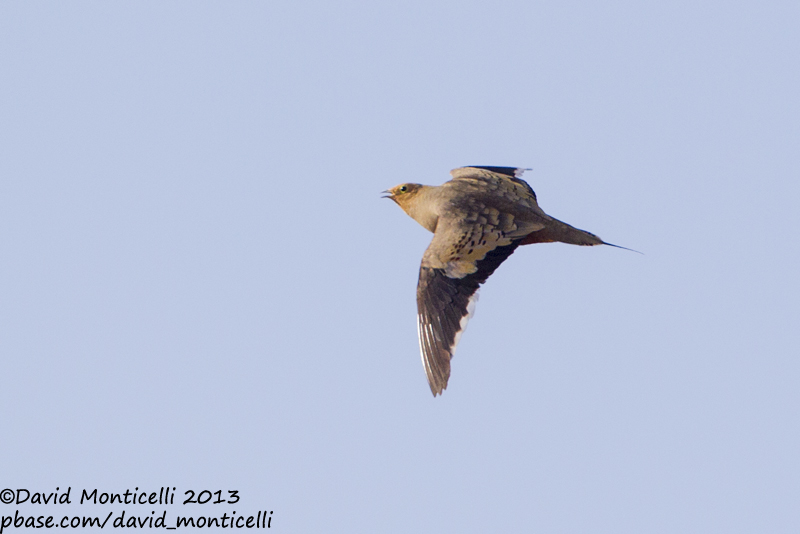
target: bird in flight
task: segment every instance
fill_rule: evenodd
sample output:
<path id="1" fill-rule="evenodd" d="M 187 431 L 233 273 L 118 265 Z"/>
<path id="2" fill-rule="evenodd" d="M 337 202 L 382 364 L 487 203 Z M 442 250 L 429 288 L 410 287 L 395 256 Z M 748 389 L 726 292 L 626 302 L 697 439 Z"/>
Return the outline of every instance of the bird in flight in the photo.
<path id="1" fill-rule="evenodd" d="M 526 169 L 488 166 L 470 166 L 451 170 L 452 179 L 440 186 L 430 186 L 413 183 L 400 184 L 384 192 L 411 217 L 434 235 L 422 258 L 417 289 L 418 333 L 422 360 L 433 395 L 441 394 L 447 386 L 450 373 L 450 362 L 462 333 L 474 312 L 479 287 L 519 246 L 537 243 L 558 242 L 586 246 L 603 245 L 618 246 L 605 242 L 594 234 L 578 229 L 549 216 L 539 207 L 534 190 L 520 177 Z"/>

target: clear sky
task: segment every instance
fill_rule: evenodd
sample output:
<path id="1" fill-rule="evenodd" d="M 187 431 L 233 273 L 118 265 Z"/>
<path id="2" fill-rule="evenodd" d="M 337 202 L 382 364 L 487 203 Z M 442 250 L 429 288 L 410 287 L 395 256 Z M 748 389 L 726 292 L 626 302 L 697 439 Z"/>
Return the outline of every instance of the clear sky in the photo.
<path id="1" fill-rule="evenodd" d="M 65 514 L 206 515 L 273 511 L 271 529 L 286 533 L 595 532 L 620 533 L 797 532 L 800 527 L 800 215 L 800 4 L 794 1 L 696 1 L 328 2 L 295 0 L 263 2 L 0 2 L 0 488 L 50 492 L 72 486 L 72 506 L 0 504 L 0 515 Z M 519 249 L 484 286 L 477 312 L 459 346 L 448 391 L 434 400 L 426 382 L 417 344 L 415 291 L 420 258 L 431 236 L 379 192 L 401 182 L 443 183 L 452 168 L 471 164 L 531 167 L 526 176 L 547 213 L 645 255 L 607 247 L 536 245 Z M 237 505 L 91 506 L 74 503 L 83 487 L 109 493 L 162 488 L 240 492 Z"/>

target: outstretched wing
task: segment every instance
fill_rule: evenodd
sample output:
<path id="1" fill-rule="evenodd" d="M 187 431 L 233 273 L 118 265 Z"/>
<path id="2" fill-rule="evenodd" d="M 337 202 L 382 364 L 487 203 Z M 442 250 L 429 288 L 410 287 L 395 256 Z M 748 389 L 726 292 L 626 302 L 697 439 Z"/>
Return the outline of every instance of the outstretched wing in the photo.
<path id="1" fill-rule="evenodd" d="M 430 267 L 425 264 L 421 265 L 417 292 L 418 316 L 418 333 L 422 359 L 432 393 L 436 396 L 446 388 L 450 374 L 450 361 L 460 338 L 474 312 L 478 297 L 478 288 L 519 245 L 517 240 L 508 245 L 497 248 L 488 253 L 484 259 L 476 262 L 476 271 L 462 278 L 454 278 L 447 275 L 444 269 Z"/>
<path id="2" fill-rule="evenodd" d="M 505 259 L 509 257 L 520 243 L 521 239 L 536 227 L 526 223 L 521 229 L 514 217 L 482 202 L 478 196 L 468 201 L 453 204 L 453 213 L 439 219 L 434 237 L 422 258 L 417 292 L 419 341 L 423 364 L 434 396 L 442 392 L 446 387 L 450 372 L 450 361 L 460 337 L 474 311 L 478 289 Z M 458 205 L 469 208 L 462 210 Z"/>

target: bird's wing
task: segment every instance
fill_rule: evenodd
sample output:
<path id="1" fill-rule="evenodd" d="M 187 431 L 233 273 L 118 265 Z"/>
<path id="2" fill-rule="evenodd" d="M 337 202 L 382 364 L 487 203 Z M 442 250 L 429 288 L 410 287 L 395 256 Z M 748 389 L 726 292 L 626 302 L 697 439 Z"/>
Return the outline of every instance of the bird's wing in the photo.
<path id="1" fill-rule="evenodd" d="M 450 373 L 450 360 L 461 335 L 474 311 L 479 287 L 516 248 L 524 236 L 541 227 L 531 223 L 520 224 L 512 214 L 502 212 L 492 206 L 492 196 L 460 196 L 456 191 L 449 205 L 452 212 L 440 215 L 434 236 L 422 259 L 417 292 L 419 341 L 423 364 L 434 396 L 442 392 L 446 387 Z"/>
<path id="2" fill-rule="evenodd" d="M 448 184 L 455 187 L 481 189 L 489 191 L 498 198 L 507 202 L 518 203 L 536 211 L 540 215 L 547 217 L 538 206 L 536 194 L 527 182 L 520 178 L 526 169 L 509 167 L 470 166 L 453 169 L 450 174 L 453 178 Z"/>

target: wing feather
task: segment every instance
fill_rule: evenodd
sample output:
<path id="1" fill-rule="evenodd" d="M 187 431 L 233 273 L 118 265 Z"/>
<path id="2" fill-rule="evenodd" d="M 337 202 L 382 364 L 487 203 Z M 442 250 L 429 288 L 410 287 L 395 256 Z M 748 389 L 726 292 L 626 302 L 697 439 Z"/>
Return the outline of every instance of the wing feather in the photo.
<path id="1" fill-rule="evenodd" d="M 426 265 L 424 259 L 421 267 L 417 291 L 419 341 L 422 359 L 432 393 L 436 396 L 446 388 L 450 373 L 450 365 L 456 346 L 474 311 L 478 296 L 478 289 L 503 261 L 508 258 L 519 245 L 519 240 L 489 251 L 483 258 L 475 262 L 475 271 L 461 277 L 450 276 L 446 269 L 433 267 Z"/>

